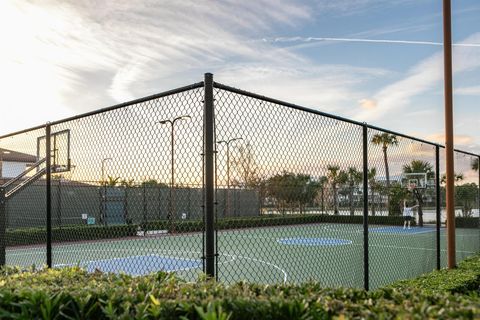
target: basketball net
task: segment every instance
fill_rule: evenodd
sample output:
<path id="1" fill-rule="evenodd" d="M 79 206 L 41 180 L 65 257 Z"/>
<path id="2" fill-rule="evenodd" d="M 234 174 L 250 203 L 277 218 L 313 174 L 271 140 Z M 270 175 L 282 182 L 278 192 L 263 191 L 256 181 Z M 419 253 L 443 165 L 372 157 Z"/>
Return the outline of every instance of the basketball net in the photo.
<path id="1" fill-rule="evenodd" d="M 415 188 L 416 190 L 416 184 L 414 183 L 410 183 L 408 186 L 408 190 L 413 191 Z"/>

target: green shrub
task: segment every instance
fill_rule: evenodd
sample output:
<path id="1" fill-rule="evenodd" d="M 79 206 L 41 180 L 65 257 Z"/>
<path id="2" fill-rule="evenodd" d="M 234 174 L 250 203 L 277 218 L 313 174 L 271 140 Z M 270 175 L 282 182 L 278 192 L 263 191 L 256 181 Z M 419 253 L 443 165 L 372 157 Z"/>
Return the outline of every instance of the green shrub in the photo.
<path id="1" fill-rule="evenodd" d="M 455 220 L 455 227 L 458 228 L 479 228 L 480 226 L 480 219 L 477 217 L 456 217 Z"/>
<path id="2" fill-rule="evenodd" d="M 58 227 L 52 228 L 52 240 L 55 242 L 66 242 L 121 238 L 135 236 L 138 230 L 169 230 L 172 228 L 169 220 L 160 220 L 156 221 L 150 221 L 143 224 L 113 225 L 104 226 L 102 225 L 78 225 Z M 219 230 L 250 228 L 276 226 L 322 223 L 355 224 L 363 224 L 363 216 L 335 215 L 317 215 L 309 214 L 307 215 L 265 215 L 257 217 L 246 217 L 219 219 L 216 225 Z M 46 228 L 27 228 L 23 229 L 7 229 L 7 246 L 28 245 L 46 243 Z M 201 232 L 204 229 L 203 220 L 184 220 L 175 222 L 175 233 Z M 395 216 L 371 216 L 369 219 L 369 224 L 374 225 L 403 225 L 403 217 Z"/>
<path id="3" fill-rule="evenodd" d="M 229 286 L 203 280 L 196 283 L 186 283 L 171 274 L 159 273 L 140 277 L 86 272 L 78 268 L 51 269 L 38 271 L 9 268 L 0 272 L 0 319 L 31 319 L 35 318 L 52 319 L 249 319 L 345 319 L 358 318 L 381 319 L 431 319 L 435 318 L 454 319 L 471 319 L 480 317 L 480 298 L 476 292 L 480 284 L 480 257 L 476 256 L 460 263 L 457 270 L 435 272 L 414 280 L 402 281 L 388 287 L 369 292 L 359 289 L 333 288 L 322 288 L 318 283 L 308 283 L 301 285 L 262 285 L 239 283 Z M 467 270 L 476 276 L 458 277 Z"/>

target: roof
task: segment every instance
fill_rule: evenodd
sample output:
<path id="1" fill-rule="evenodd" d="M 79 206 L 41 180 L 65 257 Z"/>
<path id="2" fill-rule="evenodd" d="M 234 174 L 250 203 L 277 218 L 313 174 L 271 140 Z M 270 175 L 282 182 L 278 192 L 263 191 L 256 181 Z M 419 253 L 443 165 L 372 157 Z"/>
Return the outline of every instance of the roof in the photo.
<path id="1" fill-rule="evenodd" d="M 34 163 L 37 161 L 37 157 L 33 155 L 28 154 L 15 151 L 7 149 L 0 148 L 0 160 L 3 161 L 17 162 L 28 163 Z"/>

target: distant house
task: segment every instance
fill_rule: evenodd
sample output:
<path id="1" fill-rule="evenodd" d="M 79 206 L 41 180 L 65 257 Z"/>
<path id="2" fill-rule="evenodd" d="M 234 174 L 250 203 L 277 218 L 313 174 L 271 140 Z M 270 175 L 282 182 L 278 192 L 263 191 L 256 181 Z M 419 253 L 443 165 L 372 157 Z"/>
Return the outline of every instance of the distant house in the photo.
<path id="1" fill-rule="evenodd" d="M 36 156 L 28 154 L 6 149 L 0 148 L 0 181 L 3 182 L 17 176 L 35 163 L 37 160 Z"/>

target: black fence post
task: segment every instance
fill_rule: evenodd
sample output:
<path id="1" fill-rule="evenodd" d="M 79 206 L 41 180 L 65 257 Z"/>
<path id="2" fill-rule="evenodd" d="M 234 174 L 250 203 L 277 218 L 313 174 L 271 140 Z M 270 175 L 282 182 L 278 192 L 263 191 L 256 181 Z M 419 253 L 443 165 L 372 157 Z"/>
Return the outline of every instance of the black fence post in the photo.
<path id="1" fill-rule="evenodd" d="M 436 145 L 435 150 L 436 155 L 435 158 L 435 167 L 436 175 L 435 179 L 436 197 L 436 253 L 437 257 L 436 258 L 436 262 L 437 270 L 441 269 L 441 239 L 440 235 L 441 221 L 441 207 L 440 172 L 440 162 L 439 149 L 440 149 L 438 145 Z"/>
<path id="2" fill-rule="evenodd" d="M 215 230 L 214 225 L 215 221 L 214 198 L 214 179 L 215 175 L 214 164 L 214 109 L 213 86 L 213 76 L 210 72 L 205 74 L 204 89 L 204 150 L 205 194 L 205 257 L 206 267 L 205 271 L 207 275 L 212 278 L 215 278 Z"/>
<path id="3" fill-rule="evenodd" d="M 47 265 L 50 269 L 52 266 L 52 238 L 51 217 L 52 211 L 51 200 L 52 196 L 51 189 L 51 133 L 51 126 L 49 122 L 46 125 L 46 186 L 46 226 L 47 234 L 46 245 Z"/>
<path id="4" fill-rule="evenodd" d="M 369 238 L 368 225 L 368 213 L 369 208 L 368 203 L 369 202 L 368 195 L 368 128 L 365 123 L 363 126 L 363 216 L 364 250 L 364 289 L 368 291 L 369 289 L 369 246 L 368 242 Z"/>
<path id="5" fill-rule="evenodd" d="M 0 186 L 0 267 L 5 266 L 6 262 L 6 226 L 7 222 L 6 213 L 6 203 L 5 190 L 4 188 Z"/>

